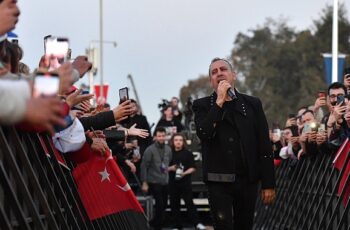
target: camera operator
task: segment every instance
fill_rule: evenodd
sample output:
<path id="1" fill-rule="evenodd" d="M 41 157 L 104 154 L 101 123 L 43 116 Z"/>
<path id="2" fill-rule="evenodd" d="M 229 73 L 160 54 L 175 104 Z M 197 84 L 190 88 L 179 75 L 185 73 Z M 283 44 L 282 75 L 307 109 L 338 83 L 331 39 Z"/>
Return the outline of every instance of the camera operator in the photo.
<path id="1" fill-rule="evenodd" d="M 171 105 L 167 105 L 163 108 L 162 112 L 162 116 L 158 122 L 156 126 L 156 128 L 159 127 L 164 127 L 166 130 L 166 142 L 168 142 L 173 134 L 179 132 L 180 132 L 184 129 L 183 128 L 182 124 L 178 120 L 174 118 Z"/>

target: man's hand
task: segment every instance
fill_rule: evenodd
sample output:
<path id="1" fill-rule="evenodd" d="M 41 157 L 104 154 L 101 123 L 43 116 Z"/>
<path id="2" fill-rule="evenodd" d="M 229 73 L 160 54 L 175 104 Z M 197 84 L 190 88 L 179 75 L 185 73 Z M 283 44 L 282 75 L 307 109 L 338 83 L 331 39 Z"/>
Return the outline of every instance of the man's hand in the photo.
<path id="1" fill-rule="evenodd" d="M 227 94 L 227 90 L 232 87 L 231 86 L 226 80 L 223 80 L 219 82 L 217 90 L 217 97 L 216 102 L 219 107 L 222 107 L 225 101 L 229 100 L 229 96 Z"/>
<path id="2" fill-rule="evenodd" d="M 313 110 L 314 110 L 315 113 L 320 107 L 327 105 L 326 104 L 326 98 L 324 97 L 320 97 L 316 99 Z"/>
<path id="3" fill-rule="evenodd" d="M 18 20 L 20 13 L 19 9 L 16 4 L 17 3 L 12 0 L 4 0 L 0 5 L 0 35 L 3 35 L 8 32 L 14 29 Z"/>
<path id="4" fill-rule="evenodd" d="M 84 76 L 85 73 L 89 71 L 92 67 L 92 63 L 89 62 L 87 57 L 85 56 L 77 56 L 72 63 L 74 69 L 75 69 L 79 72 L 80 78 Z"/>
<path id="5" fill-rule="evenodd" d="M 81 94 L 82 90 L 83 89 L 79 89 L 67 96 L 66 101 L 67 103 L 71 108 L 76 105 L 82 102 L 90 100 L 94 95 L 95 94 Z"/>
<path id="6" fill-rule="evenodd" d="M 128 130 L 128 134 L 134 136 L 138 136 L 142 138 L 145 138 L 149 136 L 149 135 L 148 131 L 144 129 L 140 129 L 136 128 L 136 124 L 137 126 L 136 122 L 135 124 L 131 126 Z"/>
<path id="7" fill-rule="evenodd" d="M 288 127 L 293 125 L 297 125 L 297 123 L 296 118 L 291 118 L 287 119 L 285 127 Z"/>
<path id="8" fill-rule="evenodd" d="M 316 142 L 317 134 L 317 132 L 313 131 L 310 133 L 309 132 L 308 138 L 308 142 Z"/>
<path id="9" fill-rule="evenodd" d="M 148 193 L 149 187 L 147 182 L 143 182 L 142 186 L 142 190 L 144 193 Z"/>
<path id="10" fill-rule="evenodd" d="M 342 118 L 342 117 L 345 113 L 347 108 L 347 106 L 342 106 L 336 105 L 335 107 L 334 105 L 333 114 L 335 118 L 335 122 L 336 121 Z"/>
<path id="11" fill-rule="evenodd" d="M 261 198 L 263 203 L 267 205 L 273 203 L 275 199 L 275 190 L 273 189 L 262 189 L 261 194 Z"/>
<path id="12" fill-rule="evenodd" d="M 109 148 L 105 140 L 101 138 L 92 138 L 93 142 L 91 146 L 91 150 L 92 148 L 93 150 L 101 153 L 101 157 L 102 156 L 104 155 L 106 150 L 109 149 Z"/>
<path id="13" fill-rule="evenodd" d="M 322 133 L 317 133 L 316 141 L 317 145 L 320 145 L 326 142 L 327 138 L 327 133 L 325 132 L 320 132 Z"/>
<path id="14" fill-rule="evenodd" d="M 177 168 L 177 165 L 176 164 L 168 167 L 168 171 L 171 171 L 175 172 Z"/>
<path id="15" fill-rule="evenodd" d="M 55 133 L 54 129 L 54 125 L 65 126 L 66 124 L 63 118 L 62 110 L 63 112 L 62 103 L 58 98 L 44 98 L 38 97 L 40 98 L 34 98 L 30 99 L 27 103 L 27 107 L 24 119 L 24 121 L 29 123 L 33 125 L 37 125 L 42 126 L 48 130 L 51 134 Z"/>
<path id="16" fill-rule="evenodd" d="M 132 114 L 133 110 L 132 111 L 132 106 L 130 102 L 130 100 L 126 100 L 115 108 L 113 110 L 114 117 L 117 122 L 121 121 L 125 119 L 130 115 Z"/>
<path id="17" fill-rule="evenodd" d="M 134 164 L 129 160 L 127 160 L 129 159 L 125 160 L 126 165 L 128 165 L 129 166 L 132 173 L 136 173 L 136 168 Z"/>

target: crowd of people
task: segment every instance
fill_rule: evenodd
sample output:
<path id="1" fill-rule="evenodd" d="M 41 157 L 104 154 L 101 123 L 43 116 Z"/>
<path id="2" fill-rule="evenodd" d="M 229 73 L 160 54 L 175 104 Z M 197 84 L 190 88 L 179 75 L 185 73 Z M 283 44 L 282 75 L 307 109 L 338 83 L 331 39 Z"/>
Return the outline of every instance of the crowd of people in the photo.
<path id="1" fill-rule="evenodd" d="M 345 68 L 343 76 L 343 82 L 335 82 L 328 86 L 327 91 L 320 91 L 314 104 L 301 107 L 294 113 L 289 114 L 282 129 L 278 124 L 272 124 L 270 131 L 270 137 L 273 147 L 275 165 L 278 166 L 282 160 L 288 158 L 295 161 L 299 160 L 304 157 L 308 157 L 323 153 L 334 151 L 344 142 L 348 135 L 350 124 L 350 105 L 349 100 L 350 78 L 350 68 Z"/>
<path id="2" fill-rule="evenodd" d="M 54 145 L 61 154 L 75 165 L 81 164 L 89 159 L 85 146 L 103 155 L 108 149 L 115 157 L 136 194 L 151 194 L 155 201 L 155 215 L 149 224 L 156 230 L 161 229 L 164 221 L 164 212 L 169 200 L 175 229 L 182 229 L 180 198 L 184 200 L 189 216 L 197 229 L 206 229 L 200 220 L 193 202 L 191 182 L 191 176 L 196 170 L 193 154 L 186 148 L 186 138 L 182 131 L 187 128 L 183 125 L 183 114 L 179 107 L 179 99 L 174 97 L 161 105 L 161 117 L 152 136 L 150 127 L 145 116 L 139 112 L 137 101 L 128 98 L 112 109 L 107 103 L 93 107 L 90 102 L 95 95 L 73 86 L 92 66 L 85 56 L 79 56 L 72 62 L 64 62 L 52 69 L 53 56 L 43 55 L 36 70 L 32 71 L 21 61 L 24 52 L 19 45 L 7 39 L 7 33 L 13 30 L 21 14 L 14 0 L 0 0 L 0 105 L 0 125 L 15 125 L 20 130 L 36 132 L 49 132 Z M 257 191 L 257 182 L 262 180 L 262 199 L 267 204 L 273 202 L 275 196 L 272 157 L 276 168 L 282 160 L 288 158 L 294 161 L 338 148 L 349 135 L 350 119 L 350 68 L 344 69 L 344 83 L 336 82 L 331 84 L 326 92 L 321 92 L 313 105 L 301 107 L 295 114 L 291 113 L 282 129 L 277 123 L 270 126 L 270 143 L 264 133 L 268 128 L 260 100 L 240 93 L 231 88 L 236 77 L 231 65 L 225 59 L 214 59 L 209 68 L 210 81 L 215 92 L 211 96 L 195 101 L 193 107 L 198 135 L 202 142 L 204 177 L 209 190 L 212 215 L 216 229 L 224 229 L 233 225 L 233 219 L 238 229 L 248 229 L 252 226 L 253 214 Z M 38 81 L 36 77 L 40 74 L 45 76 L 58 75 L 58 90 L 52 95 L 41 96 L 36 93 Z M 233 209 L 237 213 L 235 218 L 230 217 Z M 239 204 L 232 207 L 235 202 Z"/>

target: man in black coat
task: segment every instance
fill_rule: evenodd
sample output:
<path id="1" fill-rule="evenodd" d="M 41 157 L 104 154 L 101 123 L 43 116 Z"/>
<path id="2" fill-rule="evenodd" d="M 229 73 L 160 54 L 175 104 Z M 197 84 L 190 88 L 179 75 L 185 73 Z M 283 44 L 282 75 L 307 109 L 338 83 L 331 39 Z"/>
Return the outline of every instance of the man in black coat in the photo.
<path id="1" fill-rule="evenodd" d="M 204 180 L 208 187 L 209 199 L 215 230 L 243 230 L 252 229 L 255 204 L 257 196 L 258 183 L 261 182 L 261 197 L 263 202 L 267 204 L 273 202 L 275 195 L 275 182 L 272 149 L 269 138 L 268 127 L 261 103 L 258 98 L 239 93 L 234 89 L 233 84 L 236 79 L 236 75 L 230 63 L 226 59 L 216 58 L 211 62 L 209 69 L 210 82 L 215 92 L 211 95 L 194 101 L 193 105 L 197 134 L 201 141 L 202 147 Z"/>

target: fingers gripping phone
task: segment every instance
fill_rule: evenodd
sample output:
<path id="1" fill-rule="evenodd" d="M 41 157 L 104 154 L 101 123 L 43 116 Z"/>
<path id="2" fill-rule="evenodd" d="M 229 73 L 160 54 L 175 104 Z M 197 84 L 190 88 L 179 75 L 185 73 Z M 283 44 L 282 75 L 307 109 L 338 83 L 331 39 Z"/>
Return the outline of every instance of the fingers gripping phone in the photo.
<path id="1" fill-rule="evenodd" d="M 57 95 L 59 88 L 59 78 L 58 74 L 52 73 L 44 73 L 38 72 L 35 77 L 34 79 L 33 96 L 34 97 L 48 96 L 52 96 Z"/>
<path id="2" fill-rule="evenodd" d="M 345 96 L 341 95 L 338 95 L 337 98 L 337 105 L 343 106 L 345 103 Z"/>
<path id="3" fill-rule="evenodd" d="M 129 87 L 126 87 L 119 89 L 119 93 L 120 103 L 121 103 L 129 99 L 128 88 Z"/>

